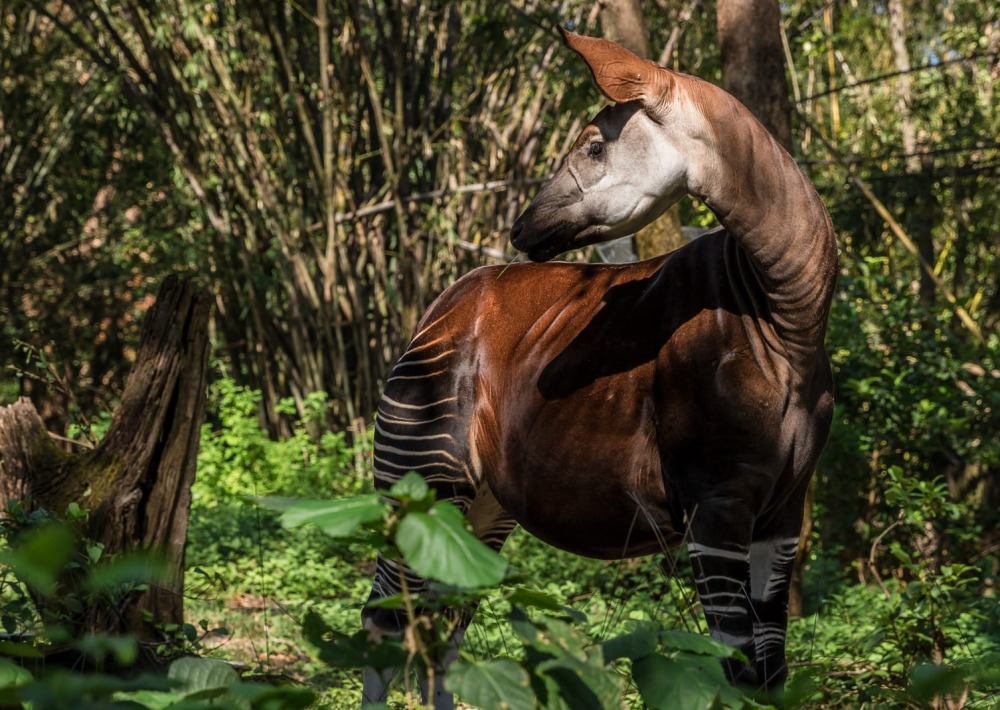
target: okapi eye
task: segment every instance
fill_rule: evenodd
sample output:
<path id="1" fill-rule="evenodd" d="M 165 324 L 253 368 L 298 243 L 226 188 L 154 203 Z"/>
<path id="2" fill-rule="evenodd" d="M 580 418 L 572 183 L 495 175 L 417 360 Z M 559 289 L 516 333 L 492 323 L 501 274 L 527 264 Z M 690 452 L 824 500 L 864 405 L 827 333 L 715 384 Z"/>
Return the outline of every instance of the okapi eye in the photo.
<path id="1" fill-rule="evenodd" d="M 603 153 L 604 145 L 601 141 L 595 141 L 590 143 L 588 150 L 588 156 L 592 158 L 600 157 Z"/>

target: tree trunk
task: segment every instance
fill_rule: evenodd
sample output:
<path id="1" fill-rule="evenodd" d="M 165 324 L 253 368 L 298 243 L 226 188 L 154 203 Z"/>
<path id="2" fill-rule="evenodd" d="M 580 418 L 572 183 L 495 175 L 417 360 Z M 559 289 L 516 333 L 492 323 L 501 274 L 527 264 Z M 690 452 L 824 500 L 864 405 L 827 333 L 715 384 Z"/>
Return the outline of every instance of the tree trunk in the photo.
<path id="1" fill-rule="evenodd" d="M 119 407 L 104 439 L 95 449 L 72 456 L 61 451 L 49 435 L 32 403 L 26 398 L 0 410 L 0 495 L 5 500 L 20 500 L 29 509 L 44 509 L 61 516 L 72 501 L 91 512 L 83 535 L 104 545 L 104 556 L 142 550 L 153 551 L 165 560 L 165 576 L 146 591 L 132 596 L 118 609 L 59 610 L 75 632 L 130 632 L 145 640 L 158 639 L 157 625 L 183 622 L 183 563 L 190 502 L 201 424 L 204 417 L 208 351 L 208 322 L 212 305 L 207 294 L 197 292 L 187 283 L 170 276 L 162 286 L 156 303 L 147 315 L 136 358 Z"/>
<path id="2" fill-rule="evenodd" d="M 601 5 L 600 17 L 603 33 L 605 38 L 620 44 L 642 58 L 650 58 L 650 52 L 647 24 L 638 0 L 605 0 Z M 675 205 L 658 218 L 638 232 L 634 237 L 635 253 L 640 260 L 647 259 L 675 250 L 687 242 L 681 231 L 679 207 Z"/>
<path id="3" fill-rule="evenodd" d="M 923 163 L 918 153 L 918 146 L 912 113 L 912 87 L 909 74 L 911 67 L 905 32 L 906 23 L 904 5 L 901 0 L 890 0 L 887 4 L 890 37 L 896 69 L 899 73 L 897 80 L 898 92 L 897 109 L 899 113 L 903 151 L 905 155 L 905 170 L 909 178 L 911 194 L 915 195 L 913 209 L 906 211 L 913 216 L 909 221 L 908 228 L 914 235 L 920 255 L 929 264 L 935 264 L 935 252 L 931 230 L 936 217 L 936 205 L 932 196 L 927 191 L 927 186 L 923 177 Z M 927 307 L 933 305 L 935 294 L 935 285 L 932 277 L 926 270 L 917 268 L 920 275 L 919 289 L 920 303 Z"/>
<path id="4" fill-rule="evenodd" d="M 790 104 L 785 74 L 784 59 L 780 30 L 780 8 L 777 0 L 719 0 L 717 7 L 717 26 L 722 64 L 723 87 L 752 112 L 786 149 L 791 151 Z"/>

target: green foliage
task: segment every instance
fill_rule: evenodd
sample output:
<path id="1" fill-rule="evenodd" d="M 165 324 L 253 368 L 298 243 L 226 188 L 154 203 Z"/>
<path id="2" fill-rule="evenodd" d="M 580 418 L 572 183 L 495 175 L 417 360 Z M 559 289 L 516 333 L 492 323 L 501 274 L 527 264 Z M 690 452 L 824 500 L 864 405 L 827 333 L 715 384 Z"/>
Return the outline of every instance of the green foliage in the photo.
<path id="1" fill-rule="evenodd" d="M 98 617 L 115 618 L 130 597 L 162 579 L 165 567 L 154 553 L 138 553 L 106 557 L 103 545 L 85 537 L 82 532 L 90 513 L 72 502 L 62 517 L 40 509 L 29 513 L 18 503 L 12 501 L 0 523 L 0 538 L 7 547 L 0 552 L 3 573 L 0 577 L 0 599 L 5 600 L 0 612 L 0 625 L 9 633 L 22 633 L 35 630 L 40 620 L 48 637 L 81 641 L 80 633 Z"/>
<path id="2" fill-rule="evenodd" d="M 309 433 L 307 424 L 322 418 L 327 399 L 322 393 L 306 397 L 307 416 L 297 422 L 290 436 L 273 441 L 261 427 L 258 417 L 261 394 L 241 386 L 224 376 L 210 386 L 208 422 L 203 428 L 199 453 L 197 478 L 193 491 L 194 503 L 207 505 L 244 496 L 273 495 L 295 496 L 328 495 L 331 491 L 358 492 L 365 480 L 354 467 L 354 450 L 347 446 L 344 433 L 325 432 L 317 441 Z M 286 402 L 283 411 L 293 411 Z"/>
<path id="3" fill-rule="evenodd" d="M 232 667 L 220 661 L 204 658 L 179 658 L 172 663 L 166 676 L 140 672 L 127 679 L 98 672 L 69 671 L 44 661 L 48 652 L 70 649 L 80 655 L 80 665 L 130 667 L 139 659 L 137 641 L 130 636 L 72 635 L 63 622 L 75 622 L 75 616 L 87 607 L 114 609 L 118 600 L 156 578 L 157 564 L 147 556 L 104 560 L 98 547 L 81 538 L 74 525 L 87 517 L 74 503 L 64 522 L 42 511 L 28 515 L 16 504 L 9 510 L 2 529 L 7 546 L 0 554 L 4 575 L 0 582 L 0 598 L 17 600 L 16 606 L 8 600 L 0 614 L 5 631 L 25 630 L 33 620 L 26 603 L 30 596 L 46 623 L 38 634 L 22 634 L 23 641 L 0 640 L 0 703 L 5 707 L 29 707 L 35 710 L 58 710 L 69 707 L 85 710 L 111 707 L 192 708 L 226 707 L 267 710 L 307 707 L 315 695 L 304 689 L 241 682 Z M 67 588 L 67 572 L 78 584 Z M 73 618 L 61 616 L 68 612 Z"/>
<path id="4" fill-rule="evenodd" d="M 106 708 L 147 708 L 151 710 L 207 710 L 220 707 L 235 710 L 291 710 L 309 707 L 314 701 L 315 695 L 307 689 L 240 681 L 236 672 L 230 665 L 218 660 L 187 657 L 172 662 L 166 675 L 139 674 L 127 679 L 95 672 L 77 673 L 59 670 L 40 671 L 36 679 L 31 672 L 5 661 L 0 664 L 0 701 L 7 707 L 29 707 L 33 710 L 62 710 L 69 707 L 85 710 L 102 710 Z"/>
<path id="5" fill-rule="evenodd" d="M 383 501 L 375 494 L 332 501 L 306 501 L 266 499 L 262 502 L 268 507 L 283 510 L 282 522 L 290 528 L 311 522 L 328 535 L 337 538 L 353 538 L 364 528 L 374 534 L 365 537 L 385 553 L 405 560 L 419 575 L 456 587 L 472 589 L 497 585 L 504 578 L 507 566 L 503 559 L 474 536 L 461 512 L 448 501 L 434 501 L 434 493 L 417 473 L 409 473 L 397 482 L 384 496 L 397 502 L 395 506 Z"/>
<path id="6" fill-rule="evenodd" d="M 985 346 L 973 345 L 955 333 L 954 313 L 949 307 L 923 308 L 908 284 L 898 282 L 881 257 L 848 262 L 838 290 L 828 336 L 835 373 L 837 406 L 831 439 L 818 468 L 813 546 L 804 596 L 813 616 L 792 627 L 791 649 L 809 648 L 810 661 L 826 671 L 794 679 L 789 691 L 804 702 L 829 702 L 844 695 L 865 702 L 885 701 L 920 704 L 939 680 L 933 695 L 969 691 L 974 701 L 987 691 L 983 665 L 1000 651 L 1000 632 L 988 594 L 995 582 L 995 553 L 981 547 L 996 524 L 996 512 L 985 502 L 997 494 L 991 480 L 1000 458 L 997 412 L 1000 400 L 996 366 L 1000 356 L 1000 338 L 992 334 Z M 851 572 L 869 584 L 847 586 Z"/>
<path id="7" fill-rule="evenodd" d="M 524 651 L 522 657 L 459 661 L 449 668 L 446 679 L 450 689 L 485 708 L 603 709 L 620 707 L 625 678 L 615 661 L 629 659 L 642 699 L 651 707 L 672 707 L 677 698 L 684 698 L 685 707 L 741 707 L 754 705 L 727 682 L 717 657 L 733 655 L 733 650 L 706 637 L 649 626 L 597 643 L 579 626 L 580 614 L 529 617 L 522 604 L 550 611 L 563 608 L 555 599 L 535 590 L 516 588 L 503 594 L 511 604 L 509 622 Z M 404 659 L 416 657 L 424 668 L 432 668 L 446 648 L 454 630 L 454 615 L 445 612 L 446 607 L 478 607 L 505 578 L 507 563 L 468 532 L 466 520 L 451 503 L 433 500 L 433 493 L 420 476 L 410 472 L 385 494 L 393 503 L 368 496 L 325 503 L 265 500 L 266 505 L 283 509 L 283 520 L 288 527 L 311 523 L 338 538 L 359 538 L 363 529 L 383 554 L 404 560 L 421 575 L 434 581 L 429 592 L 416 593 L 405 588 L 401 597 L 382 600 L 379 604 L 422 610 L 405 641 L 370 641 L 363 631 L 349 636 L 331 629 L 315 614 L 308 614 L 304 629 L 320 660 L 335 667 L 402 667 Z"/>

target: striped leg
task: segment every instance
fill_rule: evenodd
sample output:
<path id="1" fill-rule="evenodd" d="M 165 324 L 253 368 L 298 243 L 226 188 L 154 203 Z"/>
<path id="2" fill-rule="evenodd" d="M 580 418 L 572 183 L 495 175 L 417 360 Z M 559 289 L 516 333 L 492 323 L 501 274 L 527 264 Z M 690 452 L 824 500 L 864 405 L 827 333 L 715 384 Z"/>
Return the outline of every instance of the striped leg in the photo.
<path id="1" fill-rule="evenodd" d="M 787 667 L 785 659 L 785 641 L 788 618 L 787 609 L 791 575 L 797 550 L 798 536 L 752 542 L 750 550 L 751 580 L 751 596 L 755 613 L 753 628 L 756 648 L 756 666 L 758 682 L 768 689 L 781 688 L 787 675 Z"/>
<path id="2" fill-rule="evenodd" d="M 797 484 L 793 492 L 774 512 L 770 519 L 758 521 L 751 547 L 751 595 L 755 612 L 754 631 L 756 646 L 756 668 L 758 681 L 772 696 L 781 692 L 788 672 L 785 656 L 785 644 L 788 620 L 788 600 L 792 574 L 802 522 L 802 515 L 811 477 L 804 477 Z"/>
<path id="3" fill-rule="evenodd" d="M 362 614 L 364 628 L 374 636 L 385 635 L 398 638 L 404 633 L 409 621 L 402 610 L 368 608 L 367 603 L 401 592 L 400 574 L 405 575 L 407 588 L 412 592 L 426 591 L 426 582 L 406 567 L 380 556 L 377 563 L 373 588 Z M 517 523 L 499 507 L 488 487 L 484 485 L 466 513 L 478 538 L 498 552 Z M 448 667 L 458 656 L 458 650 L 475 613 L 475 607 L 461 611 L 450 640 L 450 645 L 436 664 L 437 682 L 431 699 L 426 676 L 420 679 L 421 693 L 425 701 L 431 700 L 434 710 L 453 710 L 454 699 L 441 682 Z M 372 668 L 365 668 L 363 676 L 362 707 L 370 703 L 386 703 L 389 687 L 397 668 L 379 672 Z"/>
<path id="4" fill-rule="evenodd" d="M 422 341 L 419 334 L 408 351 L 398 362 L 386 384 L 377 415 L 374 442 L 374 466 L 376 489 L 386 490 L 407 473 L 413 471 L 421 475 L 440 500 L 448 500 L 465 513 L 479 539 L 499 550 L 515 522 L 501 509 L 479 473 L 471 463 L 467 435 L 473 398 L 457 394 L 469 390 L 469 384 L 456 379 L 463 370 L 451 364 L 452 349 L 440 340 Z M 379 555 L 370 596 L 362 613 L 363 626 L 374 636 L 385 635 L 398 637 L 403 634 L 411 621 L 402 610 L 370 608 L 370 602 L 401 593 L 404 582 L 409 593 L 426 592 L 426 582 L 401 563 L 397 563 Z M 393 673 L 365 669 L 363 703 L 385 702 Z M 458 648 L 473 612 L 465 612 L 459 619 L 451 640 L 451 646 L 435 664 L 436 678 L 443 678 L 446 667 L 457 655 Z M 454 700 L 440 682 L 435 685 L 433 702 L 435 710 L 451 710 Z M 422 687 L 426 700 L 427 688 L 423 678 Z"/>
<path id="5" fill-rule="evenodd" d="M 704 500 L 690 515 L 690 541 L 688 545 L 696 586 L 711 636 L 721 642 L 738 649 L 748 658 L 749 664 L 726 658 L 723 665 L 730 680 L 741 685 L 755 686 L 755 649 L 753 631 L 753 612 L 750 601 L 750 533 L 752 522 L 745 503 L 733 498 Z"/>

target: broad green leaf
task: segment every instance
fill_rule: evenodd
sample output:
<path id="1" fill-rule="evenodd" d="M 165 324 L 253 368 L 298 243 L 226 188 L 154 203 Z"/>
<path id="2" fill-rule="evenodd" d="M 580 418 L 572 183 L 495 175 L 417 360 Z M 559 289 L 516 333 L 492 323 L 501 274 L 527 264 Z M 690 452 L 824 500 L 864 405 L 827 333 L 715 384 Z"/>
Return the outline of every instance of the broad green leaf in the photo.
<path id="1" fill-rule="evenodd" d="M 230 687 L 230 693 L 237 698 L 248 701 L 255 710 L 297 710 L 309 707 L 315 702 L 316 696 L 314 692 L 306 688 L 286 686 L 276 686 L 265 683 L 247 682 L 240 682 Z"/>
<path id="2" fill-rule="evenodd" d="M 915 666 L 911 673 L 908 693 L 921 705 L 930 705 L 933 698 L 959 692 L 965 683 L 967 674 L 964 668 L 949 666 L 943 666 L 927 663 Z"/>
<path id="3" fill-rule="evenodd" d="M 75 708 L 84 705 L 91 708 L 97 705 L 80 703 L 85 698 L 111 697 L 116 694 L 147 690 L 169 690 L 173 683 L 161 675 L 144 673 L 130 678 L 121 678 L 94 672 L 83 674 L 60 669 L 48 668 L 44 679 L 28 684 L 17 691 L 18 699 L 32 703 L 31 707 L 42 708 Z M 115 707 L 109 702 L 106 707 Z"/>
<path id="4" fill-rule="evenodd" d="M 710 656 L 717 658 L 734 658 L 745 661 L 745 656 L 738 650 L 708 636 L 683 631 L 665 630 L 660 632 L 659 637 L 660 643 L 667 649 L 687 652 L 698 655 Z"/>
<path id="5" fill-rule="evenodd" d="M 11 661 L 4 658 L 0 658 L 0 689 L 13 688 L 25 685 L 33 680 L 32 674 L 27 670 Z"/>
<path id="6" fill-rule="evenodd" d="M 601 710 L 618 707 L 622 693 L 621 678 L 615 671 L 604 668 L 598 663 L 588 662 L 567 654 L 537 663 L 535 673 L 551 678 L 557 685 L 559 695 L 572 710 Z M 591 661 L 599 659 L 599 652 Z"/>
<path id="7" fill-rule="evenodd" d="M 493 586 L 503 581 L 508 562 L 466 530 L 464 516 L 456 507 L 443 501 L 434 504 L 428 512 L 416 512 L 405 515 L 399 523 L 395 538 L 395 543 L 412 569 L 424 577 L 434 579 L 453 586 L 471 588 Z"/>
<path id="8" fill-rule="evenodd" d="M 167 678 L 180 683 L 184 692 L 191 693 L 208 690 L 226 689 L 238 681 L 238 675 L 233 667 L 221 660 L 197 657 L 185 657 L 173 661 L 169 668 Z"/>
<path id="9" fill-rule="evenodd" d="M 30 531 L 14 544 L 13 548 L 0 552 L 0 564 L 8 565 L 18 578 L 44 596 L 50 596 L 55 592 L 57 579 L 62 570 L 71 560 L 77 540 L 77 536 L 70 527 L 62 524 L 51 523 Z"/>
<path id="10" fill-rule="evenodd" d="M 164 691 L 142 690 L 128 693 L 119 693 L 115 695 L 116 700 L 128 702 L 138 703 L 139 707 L 143 707 L 152 710 L 162 710 L 169 707 L 173 710 L 176 709 L 179 696 L 176 692 Z"/>
<path id="11" fill-rule="evenodd" d="M 563 604 L 554 596 L 541 591 L 522 587 L 518 587 L 506 595 L 507 600 L 513 605 L 529 608 L 534 608 L 559 613 L 571 618 L 577 622 L 586 622 L 586 615 L 579 611 Z"/>
<path id="12" fill-rule="evenodd" d="M 720 707 L 723 697 L 735 696 L 738 705 L 739 695 L 728 683 L 718 661 L 706 656 L 681 655 L 673 659 L 657 654 L 651 654 L 633 662 L 632 670 L 633 678 L 646 705 L 653 710 L 714 710 Z"/>
<path id="13" fill-rule="evenodd" d="M 350 636 L 334 630 L 314 611 L 308 611 L 303 621 L 302 629 L 306 639 L 315 647 L 319 659 L 330 666 L 342 668 L 362 668 L 368 666 L 378 669 L 404 665 L 407 658 L 407 653 L 398 642 L 387 640 L 380 642 L 374 642 L 369 639 L 367 631 L 361 630 Z"/>
<path id="14" fill-rule="evenodd" d="M 265 507 L 283 511 L 282 522 L 286 528 L 292 528 L 307 524 L 317 525 L 326 535 L 338 538 L 351 536 L 363 525 L 381 520 L 387 508 L 376 493 L 337 500 L 296 500 L 263 498 L 261 502 Z"/>
<path id="15" fill-rule="evenodd" d="M 496 659 L 478 663 L 472 663 L 459 660 L 452 664 L 446 675 L 446 684 L 449 691 L 455 693 L 464 700 L 484 710 L 512 710 L 534 708 L 536 703 L 528 672 L 519 664 L 509 659 Z"/>
<path id="16" fill-rule="evenodd" d="M 560 703 L 553 704 L 555 696 L 561 699 L 561 704 L 573 710 L 584 710 L 617 707 L 622 691 L 617 673 L 605 667 L 602 648 L 593 644 L 585 633 L 564 621 L 550 617 L 530 619 L 516 606 L 511 612 L 511 622 L 515 632 L 525 642 L 528 667 L 543 680 L 543 686 L 550 697 L 545 700 L 544 707 L 559 707 Z"/>
<path id="17" fill-rule="evenodd" d="M 528 618 L 524 611 L 515 607 L 510 616 L 512 626 L 515 632 L 527 646 L 540 652 L 554 657 L 569 654 L 584 659 L 590 660 L 590 655 L 597 653 L 596 667 L 603 667 L 600 646 L 593 646 L 589 637 L 581 631 L 565 621 L 547 616 L 534 619 Z"/>
<path id="18" fill-rule="evenodd" d="M 0 640 L 0 655 L 9 657 L 32 658 L 42 658 L 44 654 L 33 644 L 17 642 L 6 640 Z"/>
<path id="19" fill-rule="evenodd" d="M 153 583 L 163 580 L 166 576 L 168 571 L 166 563 L 162 556 L 152 551 L 141 551 L 115 557 L 111 559 L 107 558 L 91 570 L 87 580 L 87 588 L 91 590 L 109 590 L 123 584 L 148 582 Z"/>
<path id="20" fill-rule="evenodd" d="M 119 665 L 126 666 L 130 665 L 137 659 L 138 649 L 135 637 L 129 636 L 114 636 L 103 634 L 87 634 L 73 645 L 100 665 L 110 653 Z"/>
<path id="21" fill-rule="evenodd" d="M 635 631 L 614 637 L 603 642 L 601 646 L 605 663 L 609 663 L 620 658 L 627 658 L 635 660 L 654 653 L 657 648 L 657 635 L 654 631 L 647 629 L 639 629 Z"/>
<path id="22" fill-rule="evenodd" d="M 415 472 L 411 471 L 394 483 L 388 492 L 388 496 L 403 501 L 424 501 L 429 499 L 433 494 L 424 478 Z"/>

